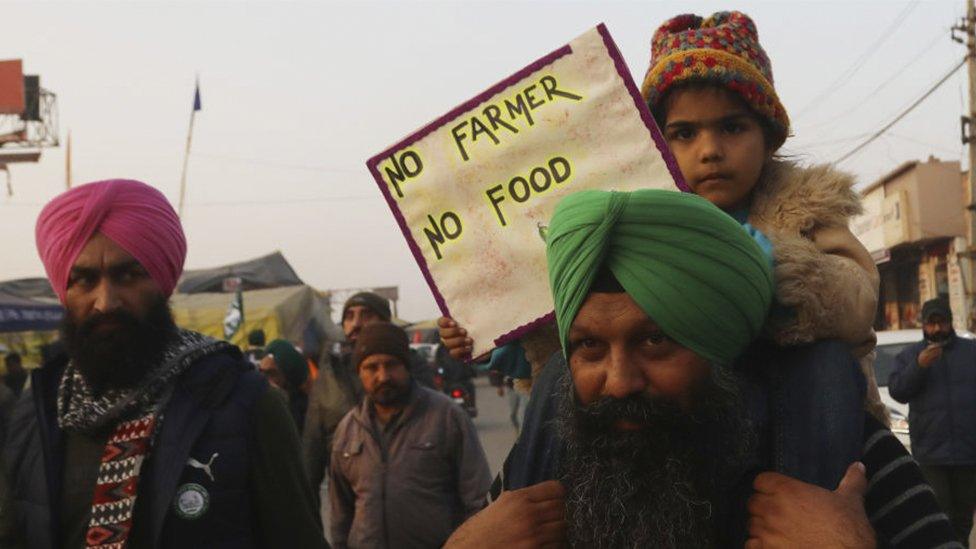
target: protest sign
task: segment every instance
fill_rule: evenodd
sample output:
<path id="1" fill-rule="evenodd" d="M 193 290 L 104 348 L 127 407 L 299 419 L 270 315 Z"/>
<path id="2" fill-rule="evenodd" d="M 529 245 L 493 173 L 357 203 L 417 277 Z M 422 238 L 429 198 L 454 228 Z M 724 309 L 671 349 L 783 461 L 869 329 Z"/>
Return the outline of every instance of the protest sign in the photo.
<path id="1" fill-rule="evenodd" d="M 478 356 L 552 319 L 553 304 L 548 285 L 544 239 L 547 225 L 558 201 L 568 194 L 589 188 L 628 190 L 651 188 L 686 190 L 675 163 L 649 113 L 612 38 L 603 24 L 538 60 L 369 160 L 367 165 L 385 197 L 443 313 L 465 327 L 475 342 L 474 355 Z"/>

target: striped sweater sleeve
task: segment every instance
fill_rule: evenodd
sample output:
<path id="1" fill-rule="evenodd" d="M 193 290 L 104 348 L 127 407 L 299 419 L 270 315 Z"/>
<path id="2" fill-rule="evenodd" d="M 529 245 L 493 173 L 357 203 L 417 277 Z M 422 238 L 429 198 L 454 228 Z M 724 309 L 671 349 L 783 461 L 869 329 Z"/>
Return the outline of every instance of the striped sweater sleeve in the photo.
<path id="1" fill-rule="evenodd" d="M 865 443 L 862 455 L 862 461 L 866 467 L 868 487 L 865 497 L 865 508 L 869 519 L 875 530 L 879 547 L 904 548 L 963 548 L 962 544 L 957 540 L 948 518 L 937 503 L 934 493 L 925 480 L 918 465 L 895 435 L 869 414 L 865 414 Z"/>

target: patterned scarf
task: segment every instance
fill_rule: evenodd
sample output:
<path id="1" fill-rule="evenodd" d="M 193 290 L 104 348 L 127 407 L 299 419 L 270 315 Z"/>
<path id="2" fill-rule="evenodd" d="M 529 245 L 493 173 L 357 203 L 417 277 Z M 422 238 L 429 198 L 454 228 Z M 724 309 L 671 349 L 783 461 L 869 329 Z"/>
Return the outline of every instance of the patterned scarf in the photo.
<path id="1" fill-rule="evenodd" d="M 58 393 L 58 422 L 63 431 L 90 434 L 111 428 L 112 432 L 103 451 L 93 498 L 89 528 L 86 537 L 86 546 L 90 549 L 124 549 L 130 532 L 141 466 L 150 452 L 153 436 L 163 421 L 161 411 L 166 404 L 178 377 L 199 358 L 229 347 L 229 344 L 190 331 L 180 330 L 175 335 L 158 361 L 139 385 L 133 388 L 107 390 L 97 396 L 74 365 L 69 363 L 62 378 Z"/>

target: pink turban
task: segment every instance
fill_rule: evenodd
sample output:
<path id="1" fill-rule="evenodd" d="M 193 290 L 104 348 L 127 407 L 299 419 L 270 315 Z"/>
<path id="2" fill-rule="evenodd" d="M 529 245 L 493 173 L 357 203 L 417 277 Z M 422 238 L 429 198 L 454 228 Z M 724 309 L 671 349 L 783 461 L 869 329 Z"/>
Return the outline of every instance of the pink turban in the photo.
<path id="1" fill-rule="evenodd" d="M 39 254 L 53 289 L 64 303 L 70 270 L 84 246 L 96 232 L 100 232 L 131 254 L 146 270 L 167 297 L 171 295 L 182 272 L 186 253 L 186 241 L 179 218 L 162 193 L 140 181 L 116 179 L 90 183 L 76 187 L 56 197 L 43 208 L 36 225 L 36 242 Z"/>

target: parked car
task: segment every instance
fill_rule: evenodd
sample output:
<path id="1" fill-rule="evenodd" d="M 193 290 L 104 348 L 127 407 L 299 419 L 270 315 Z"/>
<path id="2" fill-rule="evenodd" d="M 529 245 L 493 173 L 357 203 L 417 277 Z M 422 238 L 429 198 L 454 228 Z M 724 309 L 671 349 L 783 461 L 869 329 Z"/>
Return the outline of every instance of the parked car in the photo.
<path id="1" fill-rule="evenodd" d="M 881 397 L 888 410 L 891 424 L 891 430 L 910 452 L 911 450 L 908 420 L 909 406 L 896 401 L 890 396 L 888 388 L 888 380 L 896 364 L 895 358 L 905 348 L 922 340 L 922 330 L 920 329 L 883 331 L 877 333 L 877 356 L 874 363 L 874 370 Z M 976 335 L 968 331 L 956 332 L 959 337 L 970 339 L 976 339 Z"/>

